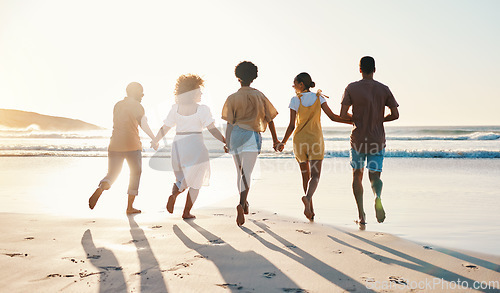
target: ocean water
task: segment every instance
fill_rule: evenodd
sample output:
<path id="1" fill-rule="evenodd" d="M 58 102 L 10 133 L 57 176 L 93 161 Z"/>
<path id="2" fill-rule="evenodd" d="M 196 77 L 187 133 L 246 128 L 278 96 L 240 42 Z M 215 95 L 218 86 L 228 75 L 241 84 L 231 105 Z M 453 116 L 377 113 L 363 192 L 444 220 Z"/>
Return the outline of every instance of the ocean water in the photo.
<path id="1" fill-rule="evenodd" d="M 386 157 L 415 158 L 449 158 L 500 159 L 500 126 L 453 126 L 435 127 L 386 127 L 386 138 L 387 142 Z M 63 156 L 86 157 L 98 157 L 107 155 L 107 147 L 111 133 L 110 130 L 94 131 L 74 133 L 41 132 L 29 130 L 0 130 L 0 156 Z M 325 127 L 323 130 L 325 141 L 326 158 L 349 157 L 349 143 L 350 127 Z M 282 153 L 276 153 L 271 147 L 272 143 L 269 132 L 267 130 L 263 136 L 263 147 L 262 158 L 294 158 L 290 146 Z M 149 138 L 143 137 L 144 156 L 149 157 L 153 156 L 168 157 L 173 137 L 173 130 L 165 138 L 163 143 L 164 147 L 157 152 L 149 147 Z M 222 144 L 214 139 L 209 133 L 205 131 L 205 142 L 212 157 L 223 156 Z M 277 128 L 278 136 L 282 138 L 285 128 Z"/>
<path id="2" fill-rule="evenodd" d="M 500 192 L 500 126 L 455 126 L 451 127 L 386 127 L 387 149 L 383 175 L 384 185 L 383 199 L 388 218 L 384 224 L 378 224 L 374 219 L 369 182 L 365 177 L 365 207 L 369 224 L 367 230 L 391 233 L 426 245 L 448 247 L 500 255 L 500 209 L 497 204 Z M 106 157 L 110 130 L 76 133 L 0 130 L 0 170 L 2 181 L 0 192 L 3 212 L 22 212 L 29 213 L 48 212 L 52 214 L 66 213 L 87 215 L 89 212 L 86 201 L 100 179 L 105 175 L 107 163 Z M 326 155 L 319 187 L 315 195 L 317 222 L 353 228 L 356 211 L 351 189 L 351 172 L 348 155 L 350 127 L 332 127 L 324 129 Z M 302 195 L 300 173 L 289 143 L 283 153 L 273 152 L 269 131 L 263 134 L 263 150 L 252 177 L 251 208 L 264 209 L 303 220 L 300 199 Z M 174 133 L 169 133 L 159 153 L 149 147 L 149 138 L 143 138 L 144 156 L 141 192 L 148 196 L 138 198 L 138 205 L 151 213 L 164 212 L 164 206 L 174 175 L 169 169 L 170 148 Z M 206 143 L 211 155 L 212 175 L 210 186 L 204 187 L 194 208 L 234 207 L 237 197 L 232 159 L 222 151 L 222 144 L 205 132 Z M 126 190 L 128 177 L 124 175 L 120 177 L 106 199 L 100 202 L 101 211 L 106 217 L 114 209 Z M 278 190 L 279 196 L 268 197 L 269 190 Z M 282 136 L 286 129 L 278 128 L 278 137 Z M 56 201 L 57 205 L 47 204 Z M 100 213 L 94 210 L 93 215 Z"/>

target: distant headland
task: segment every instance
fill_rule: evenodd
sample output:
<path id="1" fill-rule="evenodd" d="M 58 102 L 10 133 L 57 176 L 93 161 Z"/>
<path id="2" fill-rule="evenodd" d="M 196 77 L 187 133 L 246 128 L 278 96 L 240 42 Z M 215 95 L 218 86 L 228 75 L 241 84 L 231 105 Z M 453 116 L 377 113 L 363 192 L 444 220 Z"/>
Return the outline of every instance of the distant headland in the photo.
<path id="1" fill-rule="evenodd" d="M 102 127 L 79 120 L 75 119 L 45 115 L 33 112 L 29 112 L 18 110 L 4 109 L 0 109 L 0 128 L 15 129 L 29 129 L 45 131 L 71 131 L 94 130 L 102 130 Z"/>

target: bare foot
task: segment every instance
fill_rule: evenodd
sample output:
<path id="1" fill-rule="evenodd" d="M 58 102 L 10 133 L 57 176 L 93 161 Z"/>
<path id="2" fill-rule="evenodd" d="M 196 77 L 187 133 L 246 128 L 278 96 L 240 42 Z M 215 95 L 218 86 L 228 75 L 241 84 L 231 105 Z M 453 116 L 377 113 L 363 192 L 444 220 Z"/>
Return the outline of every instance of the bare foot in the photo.
<path id="1" fill-rule="evenodd" d="M 244 224 L 245 220 L 244 213 L 244 209 L 242 205 L 240 204 L 236 207 L 237 209 L 237 215 L 236 222 L 238 226 L 240 226 Z"/>
<path id="2" fill-rule="evenodd" d="M 244 206 L 243 205 L 244 214 L 249 214 L 249 205 L 247 200 Z"/>
<path id="3" fill-rule="evenodd" d="M 385 219 L 385 212 L 382 205 L 381 199 L 378 197 L 376 197 L 375 202 L 375 208 L 377 221 L 380 223 L 383 223 Z"/>
<path id="4" fill-rule="evenodd" d="M 361 222 L 360 220 L 356 220 L 354 221 L 358 226 L 359 230 L 363 230 L 362 231 L 366 230 L 366 222 Z"/>
<path id="5" fill-rule="evenodd" d="M 173 213 L 175 203 L 177 195 L 171 195 L 171 197 L 170 195 L 167 203 L 166 208 L 169 213 Z"/>
<path id="6" fill-rule="evenodd" d="M 359 219 L 357 220 L 354 221 L 358 224 L 365 225 L 366 225 L 366 216 L 364 212 L 362 215 L 359 215 Z"/>
<path id="7" fill-rule="evenodd" d="M 89 199 L 89 208 L 92 209 L 94 208 L 97 202 L 103 191 L 104 190 L 100 187 L 98 187 L 93 194 Z"/>
<path id="8" fill-rule="evenodd" d="M 302 197 L 302 202 L 303 202 L 305 207 L 304 210 L 304 215 L 310 220 L 312 220 L 313 214 L 311 211 L 310 206 L 310 200 L 305 196 Z"/>
<path id="9" fill-rule="evenodd" d="M 189 213 L 187 214 L 183 214 L 182 217 L 184 219 L 193 219 L 197 217 Z"/>
<path id="10" fill-rule="evenodd" d="M 133 208 L 127 208 L 126 212 L 128 215 L 133 214 L 141 213 L 141 210 Z"/>

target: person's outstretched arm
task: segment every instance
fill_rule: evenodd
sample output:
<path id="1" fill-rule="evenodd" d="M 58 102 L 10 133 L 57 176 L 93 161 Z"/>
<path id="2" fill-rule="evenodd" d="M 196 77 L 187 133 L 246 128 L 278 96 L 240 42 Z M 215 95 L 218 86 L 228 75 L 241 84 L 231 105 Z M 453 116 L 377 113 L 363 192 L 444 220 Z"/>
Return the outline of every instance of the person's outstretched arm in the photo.
<path id="1" fill-rule="evenodd" d="M 388 115 L 384 117 L 384 122 L 387 122 L 397 120 L 399 117 L 399 112 L 397 107 L 392 107 L 394 108 L 390 108 L 391 113 Z"/>
<path id="2" fill-rule="evenodd" d="M 146 116 L 143 116 L 141 120 L 140 126 L 143 131 L 144 131 L 153 141 L 155 137 L 151 129 L 150 128 L 149 124 L 148 124 Z"/>
<path id="3" fill-rule="evenodd" d="M 215 127 L 214 123 L 211 123 L 211 124 L 207 126 L 207 130 L 211 133 L 213 137 L 225 144 L 226 142 L 226 140 L 222 134 L 219 130 L 219 129 Z"/>
<path id="4" fill-rule="evenodd" d="M 351 124 L 352 126 L 352 119 L 345 119 L 340 116 L 333 113 L 329 107 L 326 102 L 325 102 L 321 104 L 321 107 L 324 112 L 332 121 L 342 123 Z"/>
<path id="5" fill-rule="evenodd" d="M 268 122 L 269 129 L 271 133 L 273 141 L 273 149 L 275 149 L 275 152 L 277 147 L 280 142 L 277 138 L 277 136 L 275 126 L 273 121 L 272 120 Z"/>
<path id="6" fill-rule="evenodd" d="M 158 132 L 156 136 L 157 137 L 154 137 L 151 143 L 152 147 L 156 150 L 157 150 L 159 145 L 159 141 L 166 135 L 171 128 L 165 125 L 163 125 Z"/>
<path id="7" fill-rule="evenodd" d="M 296 111 L 292 109 L 290 109 L 290 121 L 284 136 L 281 142 L 278 147 L 279 152 L 283 151 L 285 145 L 289 138 L 293 132 L 295 128 L 296 115 Z"/>
<path id="8" fill-rule="evenodd" d="M 172 128 L 165 125 L 163 125 L 160 129 L 157 134 L 153 139 L 154 142 L 159 142 L 168 132 L 168 131 Z"/>
<path id="9" fill-rule="evenodd" d="M 226 147 L 229 151 L 230 145 L 230 141 L 231 133 L 233 129 L 233 124 L 232 124 L 228 122 L 227 121 L 226 134 Z"/>
<path id="10" fill-rule="evenodd" d="M 350 107 L 351 106 L 344 105 L 342 104 L 341 106 L 340 117 L 344 119 L 347 119 L 352 120 L 352 116 L 348 111 Z"/>

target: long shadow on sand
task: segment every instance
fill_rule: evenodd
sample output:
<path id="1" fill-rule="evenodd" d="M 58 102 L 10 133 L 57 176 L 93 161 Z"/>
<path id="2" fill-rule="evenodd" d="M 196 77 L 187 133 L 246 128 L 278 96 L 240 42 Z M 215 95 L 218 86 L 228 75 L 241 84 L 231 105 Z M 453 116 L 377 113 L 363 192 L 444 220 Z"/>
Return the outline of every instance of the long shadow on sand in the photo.
<path id="1" fill-rule="evenodd" d="M 242 252 L 237 250 L 225 242 L 220 238 L 196 224 L 193 220 L 187 221 L 188 224 L 208 240 L 207 244 L 194 243 L 177 225 L 173 225 L 173 230 L 176 235 L 187 247 L 196 251 L 205 258 L 211 261 L 215 264 L 226 283 L 217 285 L 231 290 L 231 292 L 238 292 L 255 291 L 251 284 L 258 284 L 265 287 L 270 292 L 281 291 L 298 293 L 307 291 L 303 289 L 299 289 L 297 284 L 280 271 L 280 270 L 265 258 L 253 251 Z M 256 272 L 255 267 L 263 270 Z M 210 292 L 209 287 L 206 292 Z M 254 268 L 251 264 L 255 264 Z"/>
<path id="2" fill-rule="evenodd" d="M 471 263 L 491 270 L 496 272 L 500 272 L 500 264 L 497 264 L 481 259 L 459 252 L 452 250 L 444 248 L 435 248 L 434 250 L 438 251 L 442 253 L 462 260 Z"/>
<path id="3" fill-rule="evenodd" d="M 144 231 L 139 227 L 134 218 L 135 215 L 129 215 L 128 218 L 130 226 L 130 232 L 132 237 L 132 241 L 135 245 L 140 263 L 140 272 L 135 274 L 141 276 L 141 292 L 167 292 L 167 290 L 163 276 L 158 262 L 145 235 Z"/>
<path id="4" fill-rule="evenodd" d="M 117 259 L 112 251 L 102 247 L 98 248 L 95 246 L 90 229 L 89 229 L 84 232 L 81 243 L 87 256 L 87 258 L 100 272 L 82 273 L 81 277 L 89 277 L 93 275 L 99 275 L 98 285 L 99 283 L 99 292 L 128 292 L 127 287 L 123 273 L 122 268 L 119 264 Z M 107 281 L 108 278 L 111 281 Z"/>
<path id="5" fill-rule="evenodd" d="M 291 249 L 292 252 L 286 250 L 279 247 L 274 244 L 269 242 L 261 237 L 250 229 L 242 226 L 243 231 L 244 231 L 259 241 L 265 246 L 272 250 L 279 252 L 285 255 L 313 271 L 335 285 L 349 292 L 360 290 L 364 292 L 373 292 L 364 285 L 355 280 L 318 259 L 272 231 L 266 224 L 254 220 L 250 220 L 256 225 L 285 246 Z"/>
<path id="6" fill-rule="evenodd" d="M 476 280 L 471 279 L 462 275 L 460 275 L 417 258 L 405 253 L 386 246 L 367 239 L 346 231 L 338 229 L 343 233 L 389 253 L 400 258 L 407 260 L 408 261 L 403 261 L 377 254 L 355 246 L 330 235 L 327 237 L 340 244 L 355 249 L 380 262 L 387 264 L 392 264 L 428 274 L 436 278 L 455 283 L 459 280 L 472 286 Z M 481 289 L 485 292 L 498 292 L 498 290 L 489 290 Z"/>

